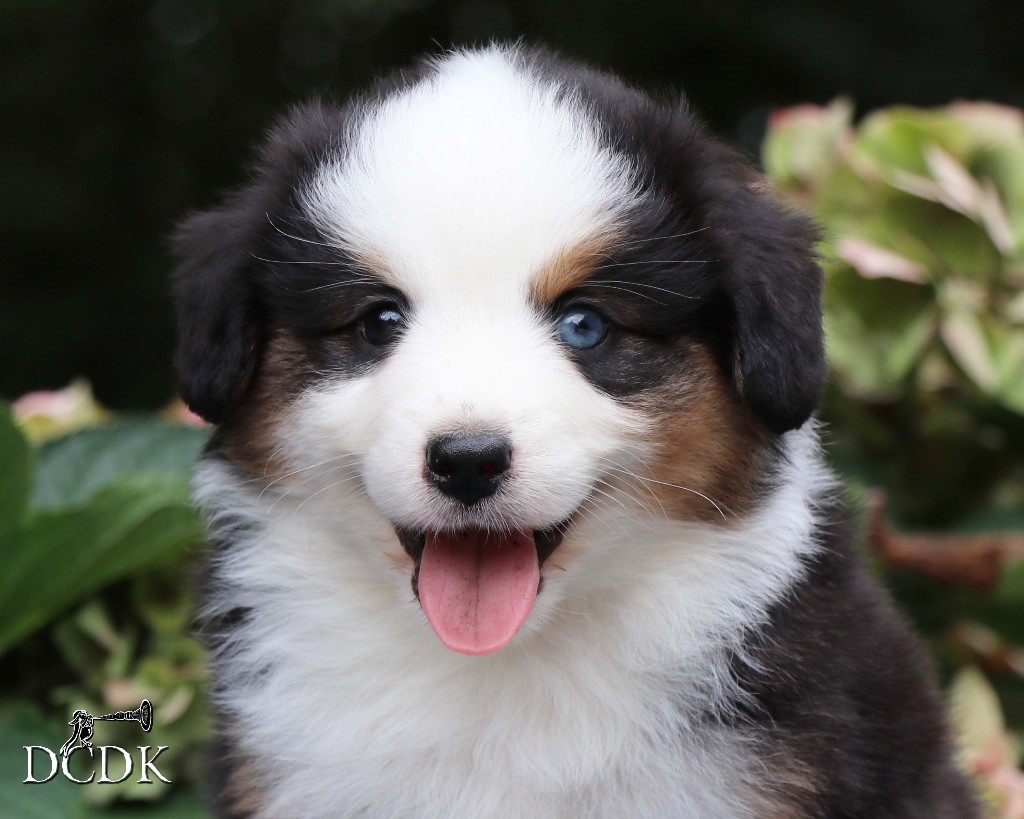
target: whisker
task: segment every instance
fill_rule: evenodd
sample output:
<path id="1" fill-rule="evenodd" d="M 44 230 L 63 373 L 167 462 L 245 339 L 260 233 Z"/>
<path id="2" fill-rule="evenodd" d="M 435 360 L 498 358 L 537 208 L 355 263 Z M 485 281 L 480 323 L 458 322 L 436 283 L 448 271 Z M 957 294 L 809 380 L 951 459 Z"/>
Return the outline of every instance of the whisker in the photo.
<path id="1" fill-rule="evenodd" d="M 610 489 L 618 492 L 630 500 L 646 510 L 650 510 L 643 496 L 627 490 L 636 489 L 649 493 L 653 496 L 654 494 L 648 487 L 642 486 L 634 486 L 628 482 L 624 482 L 620 485 L 611 483 L 606 477 L 599 477 L 594 483 L 605 485 Z"/>
<path id="2" fill-rule="evenodd" d="M 624 280 L 597 280 L 585 282 L 579 286 L 588 286 L 599 287 L 608 284 L 621 284 L 630 287 L 642 287 L 667 293 L 680 298 L 699 300 L 699 297 L 680 293 L 670 289 L 639 282 L 632 282 Z"/>
<path id="3" fill-rule="evenodd" d="M 267 220 L 276 231 L 282 235 L 294 240 L 305 243 L 338 250 L 337 245 L 329 243 L 315 241 L 290 234 L 281 229 L 273 220 L 268 212 L 264 212 Z"/>
<path id="4" fill-rule="evenodd" d="M 656 484 L 685 491 L 691 493 L 704 499 L 716 509 L 723 519 L 727 520 L 727 517 L 718 503 L 706 495 L 698 491 L 691 488 L 662 481 L 652 478 L 646 478 L 631 472 L 620 466 L 612 468 L 630 475 L 636 479 L 644 482 Z"/>
<path id="5" fill-rule="evenodd" d="M 357 285 L 374 284 L 378 284 L 379 280 L 365 276 L 352 281 L 334 282 L 309 288 L 298 292 L 303 293 L 308 293 L 323 290 L 340 288 Z"/>
<path id="6" fill-rule="evenodd" d="M 633 510 L 630 510 L 622 500 L 596 486 L 592 486 L 591 491 L 601 495 L 616 503 L 622 510 L 624 514 L 630 516 L 630 519 L 640 525 L 640 521 L 634 517 Z"/>
<path id="7" fill-rule="evenodd" d="M 604 288 L 628 293 L 651 301 L 661 306 L 666 306 L 665 302 L 661 301 L 642 293 L 638 293 L 632 290 L 623 287 L 619 287 L 597 282 L 584 282 L 579 286 L 599 286 Z"/>
<path id="8" fill-rule="evenodd" d="M 590 525 L 596 524 L 600 525 L 602 534 L 613 535 L 617 533 L 623 536 L 628 540 L 632 540 L 631 534 L 625 527 L 622 518 L 617 515 L 613 515 L 610 521 L 600 514 L 608 507 L 593 496 L 588 496 L 578 507 L 588 513 Z M 567 535 L 578 534 L 582 528 L 581 521 L 574 519 L 567 530 Z"/>
<path id="9" fill-rule="evenodd" d="M 267 477 L 270 464 L 273 460 L 288 444 L 286 443 L 277 447 L 268 458 L 263 471 L 262 475 L 258 477 L 248 478 L 241 482 L 246 485 L 261 482 Z"/>
<path id="10" fill-rule="evenodd" d="M 622 245 L 622 247 L 631 247 L 647 243 L 685 237 L 708 230 L 712 226 L 708 225 L 700 228 L 680 233 L 670 235 L 650 237 L 648 238 L 633 240 Z"/>
<path id="11" fill-rule="evenodd" d="M 711 264 L 720 261 L 716 259 L 712 260 L 708 259 L 687 260 L 673 259 L 675 260 L 657 259 L 654 260 L 642 259 L 637 261 L 617 262 L 613 262 L 600 265 L 594 268 L 594 270 L 600 270 L 613 267 L 635 266 L 641 264 L 665 264 L 669 265 L 684 264 Z"/>
<path id="12" fill-rule="evenodd" d="M 627 481 L 625 485 L 644 493 L 657 504 L 663 519 L 667 520 L 669 516 L 661 500 L 653 489 L 643 484 L 637 485 Z M 653 511 L 643 497 L 626 492 L 625 486 L 621 488 L 615 487 L 621 492 L 632 499 L 640 506 L 649 511 Z M 606 485 L 611 486 L 604 478 L 598 480 Z M 612 466 L 613 471 L 621 471 Z"/>
<path id="13" fill-rule="evenodd" d="M 289 486 L 284 493 L 278 496 L 270 505 L 264 514 L 268 516 L 273 512 L 274 507 L 281 501 L 293 495 L 301 487 L 315 480 L 326 477 L 342 469 L 350 468 L 351 464 L 341 464 L 315 474 L 304 479 L 293 486 Z"/>
<path id="14" fill-rule="evenodd" d="M 292 513 L 293 515 L 298 513 L 304 505 L 314 498 L 326 491 L 330 490 L 359 477 L 358 475 L 353 475 L 331 484 L 322 488 L 306 498 L 296 508 Z"/>
<path id="15" fill-rule="evenodd" d="M 599 495 L 616 504 L 622 511 L 622 516 L 616 514 L 615 519 L 618 523 L 620 531 L 626 531 L 622 525 L 622 518 L 644 529 L 650 529 L 650 521 L 643 518 L 640 513 L 647 510 L 648 506 L 635 497 L 624 491 L 622 487 L 610 483 L 602 478 L 598 479 L 590 484 L 588 500 L 593 501 L 598 511 L 607 508 L 607 504 L 599 502 L 596 496 Z M 609 491 L 604 491 L 599 485 L 605 486 Z M 624 502 L 622 498 L 627 499 L 630 503 Z M 583 507 L 583 502 L 579 505 Z"/>
<path id="16" fill-rule="evenodd" d="M 263 471 L 263 477 L 266 477 L 270 464 L 273 460 L 287 445 L 287 443 L 285 443 L 276 448 L 269 457 Z"/>
<path id="17" fill-rule="evenodd" d="M 263 495 L 268 489 L 284 479 L 320 466 L 337 461 L 344 458 L 356 458 L 357 456 L 352 453 L 346 453 L 346 454 L 335 456 L 322 461 L 287 473 L 279 476 L 266 485 L 257 497 L 257 502 L 261 499 Z"/>
<path id="18" fill-rule="evenodd" d="M 291 265 L 317 265 L 323 267 L 341 267 L 352 268 L 353 266 L 350 262 L 340 261 L 299 260 L 292 260 L 272 259 L 259 256 L 251 252 L 250 256 L 260 261 L 272 264 Z M 368 279 L 370 277 L 363 277 Z"/>

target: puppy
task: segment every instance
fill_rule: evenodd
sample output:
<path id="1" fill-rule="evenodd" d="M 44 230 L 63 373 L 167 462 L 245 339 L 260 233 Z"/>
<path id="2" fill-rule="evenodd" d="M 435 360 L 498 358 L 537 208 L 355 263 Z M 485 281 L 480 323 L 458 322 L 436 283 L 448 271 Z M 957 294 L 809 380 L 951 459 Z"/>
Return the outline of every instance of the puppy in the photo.
<path id="1" fill-rule="evenodd" d="M 659 103 L 614 78 L 535 50 L 491 46 L 430 59 L 340 107 L 313 104 L 295 109 L 273 128 L 247 183 L 217 208 L 190 218 L 177 234 L 178 365 L 187 404 L 218 427 L 198 467 L 196 490 L 215 546 L 207 567 L 203 630 L 210 647 L 218 727 L 212 797 L 221 816 L 297 817 L 957 817 L 976 815 L 968 784 L 954 766 L 937 687 L 916 639 L 857 557 L 811 416 L 826 376 L 814 227 L 769 198 L 755 171 L 707 135 L 684 105 Z"/>

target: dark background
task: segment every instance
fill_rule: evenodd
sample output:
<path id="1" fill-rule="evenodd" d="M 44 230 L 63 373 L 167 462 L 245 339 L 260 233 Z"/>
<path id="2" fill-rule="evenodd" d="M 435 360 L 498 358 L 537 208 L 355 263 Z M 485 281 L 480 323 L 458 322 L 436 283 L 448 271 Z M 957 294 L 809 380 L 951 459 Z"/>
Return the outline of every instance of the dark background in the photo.
<path id="1" fill-rule="evenodd" d="M 849 95 L 863 112 L 890 103 L 941 104 L 956 98 L 988 99 L 1024 107 L 1024 4 L 1019 0 L 926 0 L 829 3 L 811 0 L 717 0 L 705 3 L 530 0 L 439 2 L 428 0 L 154 0 L 5 0 L 0 7 L 0 230 L 2 237 L 0 309 L 0 397 L 11 398 L 32 389 L 61 387 L 78 374 L 90 378 L 101 401 L 118 409 L 162 406 L 173 393 L 171 309 L 166 290 L 166 235 L 187 209 L 211 205 L 219 191 L 244 179 L 243 162 L 256 138 L 289 102 L 321 92 L 339 96 L 421 53 L 455 44 L 524 37 L 616 71 L 633 81 L 656 89 L 683 89 L 718 132 L 756 155 L 767 115 L 774 107 Z"/>

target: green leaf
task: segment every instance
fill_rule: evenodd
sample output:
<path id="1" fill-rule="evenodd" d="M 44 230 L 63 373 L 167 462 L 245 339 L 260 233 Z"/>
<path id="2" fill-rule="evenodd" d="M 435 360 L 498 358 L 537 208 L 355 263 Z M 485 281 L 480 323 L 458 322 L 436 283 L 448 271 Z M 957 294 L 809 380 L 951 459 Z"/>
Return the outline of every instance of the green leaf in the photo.
<path id="1" fill-rule="evenodd" d="M 201 543 L 203 537 L 197 515 L 188 505 L 188 488 L 184 477 L 151 476 L 113 485 L 101 491 L 88 505 L 74 510 L 39 514 L 1 555 L 5 570 L 0 582 L 0 653 L 94 591 L 114 581 L 161 562 Z"/>
<path id="2" fill-rule="evenodd" d="M 903 194 L 896 193 L 879 206 L 876 217 L 881 236 L 872 237 L 895 250 L 913 258 L 935 272 L 931 278 L 937 281 L 939 274 L 959 276 L 986 281 L 990 280 L 1000 272 L 1002 261 L 1000 255 L 984 227 L 964 215 L 937 203 Z"/>
<path id="3" fill-rule="evenodd" d="M 827 108 L 809 105 L 774 111 L 762 151 L 763 162 L 767 171 L 777 182 L 789 185 L 816 185 L 826 176 L 836 161 L 839 143 L 849 131 L 854 107 L 847 99 L 833 100 Z"/>
<path id="4" fill-rule="evenodd" d="M 1000 702 L 996 693 L 987 679 L 978 669 L 968 666 L 960 671 L 950 687 L 949 696 L 951 715 L 961 747 L 975 754 L 990 754 L 999 759 L 1009 754 L 1009 744 Z"/>
<path id="5" fill-rule="evenodd" d="M 0 472 L 0 544 L 12 535 L 22 522 L 30 485 L 31 457 L 28 443 L 16 424 L 9 407 L 5 404 L 0 404 Z"/>
<path id="6" fill-rule="evenodd" d="M 991 180 L 998 190 L 1002 199 L 1006 204 L 1019 249 L 1024 241 L 1024 140 L 1018 144 L 997 149 L 991 148 L 979 152 L 972 169 L 979 177 Z"/>
<path id="7" fill-rule="evenodd" d="M 1012 411 L 1024 415 L 1024 328 L 1007 326 L 991 315 L 955 306 L 949 310 L 942 323 L 942 338 L 953 357 L 971 379 L 983 390 Z"/>
<path id="8" fill-rule="evenodd" d="M 848 165 L 838 163 L 821 183 L 813 203 L 813 213 L 823 224 L 831 235 L 859 234 L 864 221 L 873 217 L 878 206 L 880 198 L 890 191 L 880 180 L 863 178 L 856 170 Z"/>
<path id="9" fill-rule="evenodd" d="M 957 101 L 948 106 L 946 110 L 969 131 L 972 148 L 995 147 L 999 148 L 1024 143 L 1024 112 L 1016 108 L 995 103 L 987 102 Z"/>
<path id="10" fill-rule="evenodd" d="M 885 176 L 897 169 L 926 176 L 928 171 L 923 149 L 930 144 L 937 144 L 956 157 L 971 144 L 969 129 L 946 111 L 894 107 L 877 112 L 865 118 L 858 131 L 852 152 L 860 160 L 869 163 Z"/>
<path id="11" fill-rule="evenodd" d="M 211 815 L 208 806 L 196 791 L 186 788 L 174 787 L 167 798 L 153 804 L 123 803 L 109 809 L 87 809 L 81 815 L 83 819 L 202 819 Z"/>
<path id="12" fill-rule="evenodd" d="M 994 594 L 1000 601 L 1011 604 L 1020 605 L 1024 604 L 1024 559 L 1019 559 L 1010 562 L 1004 567 Z"/>
<path id="13" fill-rule="evenodd" d="M 826 323 L 829 357 L 841 383 L 858 395 L 882 400 L 894 397 L 901 392 L 905 380 L 925 349 L 934 328 L 934 313 L 930 288 L 891 279 L 866 280 L 847 266 L 831 270 L 826 283 Z"/>
<path id="14" fill-rule="evenodd" d="M 104 488 L 124 479 L 155 475 L 187 479 L 194 461 L 208 436 L 208 431 L 151 419 L 129 421 L 103 427 L 83 430 L 44 445 L 39 452 L 35 485 L 32 495 L 32 508 L 41 510 L 54 511 L 80 505 Z"/>

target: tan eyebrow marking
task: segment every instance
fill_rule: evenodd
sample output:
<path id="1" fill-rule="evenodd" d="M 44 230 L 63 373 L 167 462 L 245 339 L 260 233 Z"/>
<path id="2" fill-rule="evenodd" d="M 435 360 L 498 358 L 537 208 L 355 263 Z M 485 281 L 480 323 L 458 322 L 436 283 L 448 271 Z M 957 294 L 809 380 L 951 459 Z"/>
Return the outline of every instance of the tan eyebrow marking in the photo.
<path id="1" fill-rule="evenodd" d="M 588 279 L 600 263 L 607 260 L 609 252 L 618 237 L 617 233 L 611 229 L 598 233 L 559 252 L 539 270 L 530 284 L 530 296 L 538 305 L 548 305 L 565 292 L 581 284 Z"/>

